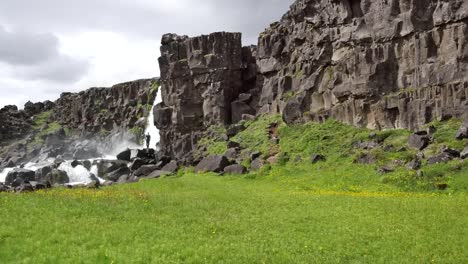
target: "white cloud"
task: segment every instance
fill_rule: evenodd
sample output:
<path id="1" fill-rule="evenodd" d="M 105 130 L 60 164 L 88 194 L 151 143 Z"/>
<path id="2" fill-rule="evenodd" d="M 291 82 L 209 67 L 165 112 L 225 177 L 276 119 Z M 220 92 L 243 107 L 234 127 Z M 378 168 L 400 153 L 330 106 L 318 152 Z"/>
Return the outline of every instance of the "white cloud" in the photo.
<path id="1" fill-rule="evenodd" d="M 38 101 L 57 98 L 61 92 L 69 91 L 74 92 L 97 86 L 110 86 L 117 83 L 135 79 L 159 76 L 157 60 L 161 36 L 165 33 L 176 33 L 192 36 L 219 31 L 227 31 L 242 32 L 244 44 L 254 44 L 259 33 L 272 22 L 278 20 L 294 0 L 202 0 L 198 1 L 188 0 L 85 0 L 75 1 L 53 0 L 1 0 L 0 5 L 0 22 L 7 30 L 0 27 L 0 107 L 7 104 L 23 105 L 27 100 Z"/>

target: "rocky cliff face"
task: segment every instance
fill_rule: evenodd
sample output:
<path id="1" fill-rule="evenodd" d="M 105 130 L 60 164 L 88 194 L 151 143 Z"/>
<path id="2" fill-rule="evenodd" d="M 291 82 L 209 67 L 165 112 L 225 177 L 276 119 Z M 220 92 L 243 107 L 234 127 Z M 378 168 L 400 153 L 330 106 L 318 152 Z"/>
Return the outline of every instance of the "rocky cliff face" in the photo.
<path id="1" fill-rule="evenodd" d="M 224 126 L 255 115 L 281 114 L 285 122 L 291 124 L 313 120 L 320 121 L 331 118 L 356 126 L 377 129 L 405 128 L 416 130 L 430 121 L 462 116 L 468 110 L 468 2 L 461 0 L 446 1 L 441 0 L 297 0 L 279 22 L 274 23 L 259 36 L 258 47 L 241 47 L 239 33 L 219 33 L 193 38 L 168 34 L 163 37 L 160 60 L 163 101 L 155 110 L 156 124 L 161 130 L 161 145 L 164 151 L 173 158 L 181 158 L 194 150 L 200 134 L 211 125 Z"/>
<path id="2" fill-rule="evenodd" d="M 237 109 L 231 105 L 239 95 L 248 88 L 243 86 L 244 79 L 249 79 L 248 72 L 249 61 L 243 59 L 249 57 L 250 50 L 241 48 L 241 34 L 220 32 L 209 35 L 192 38 L 170 34 L 163 36 L 161 51 L 162 56 L 159 60 L 161 72 L 161 81 L 163 102 L 154 108 L 155 116 L 155 124 L 160 130 L 161 140 L 160 144 L 165 154 L 182 161 L 192 150 L 202 131 L 212 125 L 226 125 L 232 123 L 233 114 Z M 252 108 L 248 110 L 255 112 Z"/>
<path id="3" fill-rule="evenodd" d="M 95 158 L 110 151 L 123 143 L 136 142 L 142 139 L 148 115 L 156 96 L 158 85 L 157 79 L 146 79 L 116 85 L 110 88 L 94 88 L 78 93 L 65 93 L 55 102 L 32 103 L 28 102 L 22 111 L 15 106 L 7 106 L 0 110 L 0 168 L 17 166 L 29 162 L 40 162 L 48 158 L 81 159 Z"/>
<path id="4" fill-rule="evenodd" d="M 331 118 L 362 127 L 377 129 L 400 128 L 418 129 L 422 125 L 435 119 L 444 119 L 463 114 L 467 106 L 468 88 L 468 2 L 461 0 L 450 1 L 430 0 L 324 0 L 298 0 L 291 7 L 290 11 L 277 23 L 272 24 L 259 38 L 257 63 L 261 74 L 265 77 L 259 106 L 261 113 L 282 113 L 286 122 L 290 123 Z"/>

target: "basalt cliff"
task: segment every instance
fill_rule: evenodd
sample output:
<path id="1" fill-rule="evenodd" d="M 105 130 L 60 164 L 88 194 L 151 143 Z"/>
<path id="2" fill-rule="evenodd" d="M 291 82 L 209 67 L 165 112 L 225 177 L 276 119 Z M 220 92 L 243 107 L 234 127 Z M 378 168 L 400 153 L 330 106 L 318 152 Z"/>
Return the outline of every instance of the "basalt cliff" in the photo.
<path id="1" fill-rule="evenodd" d="M 468 2 L 463 0 L 296 0 L 279 22 L 273 23 L 260 35 L 256 46 L 242 46 L 241 33 L 220 32 L 194 37 L 165 34 L 161 40 L 160 79 L 141 80 L 117 85 L 111 88 L 94 88 L 78 93 L 64 93 L 56 102 L 27 103 L 22 111 L 15 106 L 7 106 L 0 110 L 0 176 L 6 175 L 6 190 L 32 190 L 30 182 L 61 184 L 79 181 L 89 182 L 93 185 L 132 182 L 145 178 L 156 178 L 177 172 L 181 166 L 195 166 L 195 171 L 241 174 L 291 160 L 302 163 L 305 154 L 291 156 L 281 149 L 281 130 L 290 126 L 333 119 L 341 123 L 356 127 L 373 129 L 368 138 L 349 139 L 345 155 L 353 156 L 352 162 L 378 166 L 378 173 L 388 173 L 406 167 L 411 173 L 423 176 L 422 166 L 468 159 Z M 159 148 L 138 149 L 141 145 L 148 121 L 153 122 L 160 132 Z M 459 128 L 458 133 L 443 136 L 441 141 L 435 137 L 437 126 L 428 123 L 449 120 Z M 400 128 L 414 131 L 411 135 L 402 132 L 396 145 L 384 141 L 391 134 L 380 131 Z M 327 151 L 320 149 L 323 153 L 313 153 L 309 160 L 315 163 L 326 160 Z M 113 150 L 125 150 L 109 160 L 104 156 Z M 163 100 L 151 110 L 159 88 Z M 331 136 L 323 136 L 315 142 L 329 141 Z M 50 158 L 47 165 L 35 166 Z M 155 120 L 148 120 L 152 112 Z M 27 167 L 29 161 L 36 165 Z"/>
<path id="2" fill-rule="evenodd" d="M 170 34 L 163 36 L 160 63 L 163 102 L 154 109 L 156 126 L 160 129 L 162 150 L 169 156 L 175 159 L 193 162 L 193 153 L 197 148 L 197 143 L 209 126 L 230 126 L 241 120 L 269 114 L 280 114 L 288 125 L 310 121 L 322 121 L 332 118 L 345 123 L 377 130 L 400 128 L 416 130 L 431 121 L 463 117 L 468 108 L 468 1 L 458 0 L 296 0 L 279 22 L 273 23 L 259 37 L 257 46 L 242 47 L 240 33 L 218 33 L 192 38 Z"/>
<path id="3" fill-rule="evenodd" d="M 77 93 L 63 93 L 58 100 L 35 103 L 30 102 L 26 103 L 23 110 L 18 110 L 17 106 L 6 106 L 0 110 L 0 168 L 20 166 L 28 162 L 33 162 L 37 163 L 51 158 L 58 159 L 86 159 L 95 158 L 111 152 L 119 145 L 132 142 L 136 143 L 143 139 L 143 133 L 147 125 L 147 117 L 155 99 L 158 86 L 157 79 L 145 79 L 119 84 L 109 88 L 93 88 Z M 124 149 L 128 146 L 120 146 Z"/>

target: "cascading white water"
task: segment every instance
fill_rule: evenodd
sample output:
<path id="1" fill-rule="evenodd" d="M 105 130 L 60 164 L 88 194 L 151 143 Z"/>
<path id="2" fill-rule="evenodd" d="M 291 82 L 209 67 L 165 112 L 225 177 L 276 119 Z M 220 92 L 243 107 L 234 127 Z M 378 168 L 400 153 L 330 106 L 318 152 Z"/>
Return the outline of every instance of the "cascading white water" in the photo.
<path id="1" fill-rule="evenodd" d="M 89 171 L 83 166 L 79 165 L 74 168 L 71 165 L 72 161 L 69 160 L 62 163 L 57 169 L 66 172 L 70 180 L 71 185 L 79 184 L 83 184 L 90 183 L 92 180 L 91 176 L 94 175 L 99 179 L 101 183 L 106 181 L 98 177 L 98 168 L 95 164 Z M 154 116 L 153 109 L 158 103 L 162 102 L 161 87 L 160 87 L 153 105 L 148 117 L 148 123 L 145 131 L 145 135 L 150 134 L 151 138 L 150 144 L 150 148 L 155 148 L 160 139 L 159 131 L 154 124 Z M 29 163 L 24 166 L 24 169 L 35 171 L 44 167 L 52 165 L 55 161 L 51 159 L 41 163 Z M 9 172 L 10 172 L 17 168 L 6 168 L 2 171 L 0 171 L 0 183 L 4 182 Z M 92 163 L 97 160 L 116 160 L 117 158 L 113 155 L 109 155 L 102 158 L 99 158 L 88 160 Z M 144 147 L 146 149 L 146 141 Z M 127 143 L 125 147 L 129 147 Z"/>
<path id="2" fill-rule="evenodd" d="M 85 184 L 91 182 L 91 172 L 87 170 L 84 166 L 80 165 L 79 165 L 74 168 L 73 168 L 71 164 L 73 162 L 69 161 L 65 161 L 58 167 L 58 171 L 59 170 L 66 172 L 69 178 L 70 183 L 83 183 Z"/>
<path id="3" fill-rule="evenodd" d="M 154 102 L 148 117 L 148 123 L 145 132 L 145 137 L 148 133 L 151 137 L 150 145 L 149 143 L 150 148 L 156 148 L 156 146 L 160 139 L 159 131 L 154 124 L 154 114 L 153 110 L 155 106 L 161 102 L 162 102 L 161 87 L 159 87 L 156 98 Z M 146 139 L 143 147 L 146 148 Z"/>
<path id="4" fill-rule="evenodd" d="M 14 168 L 6 168 L 1 172 L 0 173 L 0 182 L 5 182 L 7 176 L 10 171 L 14 170 Z"/>

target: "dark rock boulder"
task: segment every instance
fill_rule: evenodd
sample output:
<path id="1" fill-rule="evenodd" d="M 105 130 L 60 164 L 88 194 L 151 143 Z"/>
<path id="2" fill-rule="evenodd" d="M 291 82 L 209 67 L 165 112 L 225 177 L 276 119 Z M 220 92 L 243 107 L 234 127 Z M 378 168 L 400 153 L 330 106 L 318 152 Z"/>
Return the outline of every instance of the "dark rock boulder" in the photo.
<path id="1" fill-rule="evenodd" d="M 232 161 L 237 159 L 239 155 L 239 152 L 237 148 L 229 148 L 224 155 L 228 160 Z"/>
<path id="2" fill-rule="evenodd" d="M 231 148 L 239 149 L 241 147 L 240 143 L 232 141 L 230 141 L 227 143 L 227 147 L 228 149 Z"/>
<path id="3" fill-rule="evenodd" d="M 254 115 L 256 114 L 256 110 L 246 103 L 242 101 L 235 101 L 231 103 L 232 115 L 232 123 L 236 124 L 243 120 L 243 115 Z"/>
<path id="4" fill-rule="evenodd" d="M 460 152 L 457 150 L 445 147 L 443 147 L 442 150 L 442 152 L 447 154 L 451 156 L 453 158 L 460 158 Z"/>
<path id="5" fill-rule="evenodd" d="M 46 175 L 42 180 L 41 182 L 46 182 L 51 184 L 52 185 L 60 185 L 65 184 L 70 182 L 69 178 L 66 172 L 60 170 L 54 169 Z"/>
<path id="6" fill-rule="evenodd" d="M 422 165 L 421 161 L 419 159 L 415 159 L 411 161 L 406 165 L 406 166 L 408 170 L 416 170 L 414 171 L 421 169 Z"/>
<path id="7" fill-rule="evenodd" d="M 231 165 L 224 168 L 224 173 L 229 174 L 243 174 L 247 173 L 247 169 L 243 166 L 238 164 L 233 164 L 235 165 Z"/>
<path id="8" fill-rule="evenodd" d="M 177 172 L 178 168 L 179 170 L 179 166 L 177 162 L 177 161 L 174 160 L 168 163 L 168 164 L 161 168 L 161 171 L 170 172 L 168 173 L 173 173 Z"/>
<path id="9" fill-rule="evenodd" d="M 377 170 L 379 174 L 387 174 L 393 172 L 394 172 L 394 168 L 389 166 L 381 166 L 383 167 L 379 167 L 378 170 Z"/>
<path id="10" fill-rule="evenodd" d="M 409 137 L 408 142 L 409 147 L 414 148 L 419 150 L 423 150 L 429 145 L 431 141 L 430 137 L 427 133 L 426 131 L 422 131 L 414 133 Z"/>
<path id="11" fill-rule="evenodd" d="M 427 160 L 428 165 L 436 164 L 441 163 L 446 163 L 454 159 L 454 157 L 448 153 L 444 152 L 439 154 L 428 158 L 428 162 Z"/>
<path id="12" fill-rule="evenodd" d="M 321 161 L 325 161 L 326 159 L 327 158 L 323 155 L 319 154 L 312 154 L 310 159 L 312 164 L 317 163 Z"/>
<path id="13" fill-rule="evenodd" d="M 466 148 L 461 152 L 460 157 L 462 159 L 467 159 L 468 157 L 468 148 Z"/>
<path id="14" fill-rule="evenodd" d="M 119 160 L 126 161 L 130 162 L 131 161 L 131 157 L 132 151 L 130 149 L 126 149 L 128 150 L 123 151 L 117 155 L 117 159 Z"/>
<path id="15" fill-rule="evenodd" d="M 236 124 L 229 126 L 226 131 L 227 136 L 230 138 L 231 138 L 238 134 L 246 129 L 246 127 L 242 124 Z"/>
<path id="16" fill-rule="evenodd" d="M 16 187 L 23 183 L 23 182 L 27 182 L 34 181 L 35 179 L 35 172 L 30 170 L 24 169 L 13 169 L 15 170 L 9 172 L 6 177 L 5 182 L 8 185 L 12 185 L 10 186 Z"/>
<path id="17" fill-rule="evenodd" d="M 203 159 L 195 168 L 195 172 L 214 172 L 219 173 L 223 172 L 224 168 L 230 165 L 229 161 L 228 160 L 225 156 L 217 155 L 213 155 L 215 156 L 210 156 Z"/>
<path id="18" fill-rule="evenodd" d="M 456 135 L 456 139 L 459 140 L 468 139 L 468 123 L 466 123 L 462 125 L 458 131 Z"/>
<path id="19" fill-rule="evenodd" d="M 256 152 L 251 153 L 250 158 L 251 161 L 253 161 L 259 158 L 260 156 L 261 158 L 262 153 L 258 151 L 254 151 Z"/>
<path id="20" fill-rule="evenodd" d="M 104 178 L 105 180 L 109 180 L 115 182 L 119 180 L 122 176 L 126 175 L 130 175 L 131 173 L 130 169 L 126 166 L 123 166 L 113 171 L 108 173 Z"/>
<path id="21" fill-rule="evenodd" d="M 139 169 L 141 166 L 148 165 L 148 162 L 145 160 L 140 158 L 136 158 L 136 160 L 135 158 L 130 166 L 130 170 L 133 171 L 135 171 Z"/>
<path id="22" fill-rule="evenodd" d="M 154 171 L 150 174 L 142 178 L 149 179 L 155 179 L 159 178 L 163 176 L 171 175 L 171 173 L 167 171 L 157 170 L 155 171 Z"/>
<path id="23" fill-rule="evenodd" d="M 76 160 L 75 160 L 71 162 L 71 166 L 74 168 L 75 168 L 79 165 L 83 165 L 82 164 L 80 161 Z"/>
<path id="24" fill-rule="evenodd" d="M 52 166 L 46 166 L 37 170 L 36 169 L 35 176 L 35 181 L 40 182 L 44 182 L 45 176 L 51 172 L 55 168 Z"/>
<path id="25" fill-rule="evenodd" d="M 27 182 L 25 182 L 15 188 L 15 192 L 19 193 L 23 193 L 34 192 L 34 189 L 31 183 Z"/>
<path id="26" fill-rule="evenodd" d="M 376 157 L 373 155 L 369 153 L 362 153 L 355 158 L 354 162 L 360 164 L 375 164 L 377 161 Z"/>
<path id="27" fill-rule="evenodd" d="M 380 147 L 380 144 L 376 142 L 372 141 L 368 141 L 362 142 L 363 141 L 356 143 L 355 147 L 366 150 L 371 150 Z"/>
<path id="28" fill-rule="evenodd" d="M 132 174 L 138 177 L 144 177 L 150 175 L 152 172 L 160 169 L 161 168 L 155 165 L 146 165 L 142 166 Z"/>
<path id="29" fill-rule="evenodd" d="M 253 171 L 257 171 L 264 167 L 265 165 L 265 163 L 263 159 L 259 157 L 257 158 L 251 162 L 251 170 Z"/>
<path id="30" fill-rule="evenodd" d="M 91 170 L 92 166 L 92 165 L 91 161 L 87 160 L 83 161 L 82 162 L 82 166 L 83 166 L 89 171 Z"/>

